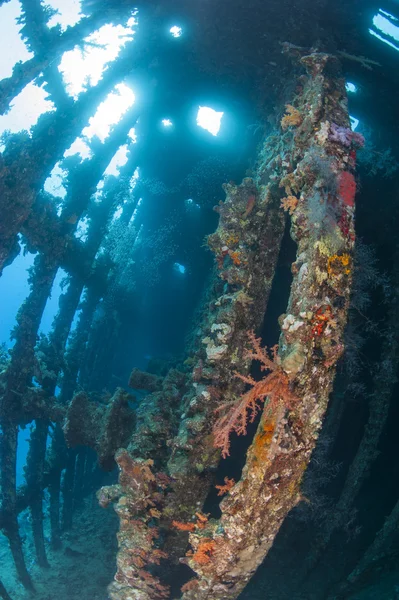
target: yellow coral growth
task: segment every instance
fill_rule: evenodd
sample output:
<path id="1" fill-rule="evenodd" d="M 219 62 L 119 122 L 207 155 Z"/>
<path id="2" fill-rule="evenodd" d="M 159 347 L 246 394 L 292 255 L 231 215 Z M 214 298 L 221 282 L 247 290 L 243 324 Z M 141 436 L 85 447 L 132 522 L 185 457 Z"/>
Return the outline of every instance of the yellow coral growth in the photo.
<path id="1" fill-rule="evenodd" d="M 292 215 L 298 203 L 298 198 L 294 197 L 296 196 L 289 195 L 281 200 L 281 209 L 282 207 L 286 213 L 288 211 L 290 215 Z"/>
<path id="2" fill-rule="evenodd" d="M 281 125 L 283 130 L 285 130 L 291 126 L 299 126 L 302 122 L 302 117 L 299 111 L 291 105 L 287 103 L 286 108 L 286 113 L 281 120 Z"/>
<path id="3" fill-rule="evenodd" d="M 224 244 L 229 247 L 234 245 L 238 244 L 239 240 L 238 236 L 236 234 L 230 233 L 224 240 Z"/>
<path id="4" fill-rule="evenodd" d="M 341 255 L 334 254 L 328 258 L 327 267 L 327 272 L 330 277 L 335 277 L 341 274 L 349 275 L 351 271 L 351 258 L 349 254 L 345 253 Z"/>
<path id="5" fill-rule="evenodd" d="M 252 446 L 253 457 L 259 464 L 263 464 L 267 459 L 267 458 L 274 434 L 276 426 L 275 415 L 264 415 L 264 419 L 262 422 L 262 428 L 259 429 L 254 438 Z"/>

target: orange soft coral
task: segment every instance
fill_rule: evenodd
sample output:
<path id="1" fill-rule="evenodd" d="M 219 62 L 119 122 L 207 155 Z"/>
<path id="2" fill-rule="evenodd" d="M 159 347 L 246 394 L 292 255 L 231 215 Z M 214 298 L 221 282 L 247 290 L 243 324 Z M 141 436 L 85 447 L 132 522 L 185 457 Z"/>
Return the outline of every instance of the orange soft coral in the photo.
<path id="1" fill-rule="evenodd" d="M 212 555 L 215 549 L 215 541 L 209 538 L 204 538 L 199 543 L 196 551 L 192 557 L 195 562 L 200 565 L 205 565 L 209 563 Z"/>
<path id="2" fill-rule="evenodd" d="M 302 122 L 302 117 L 299 111 L 291 105 L 287 103 L 286 108 L 286 113 L 281 120 L 281 125 L 283 130 L 285 130 L 291 126 L 299 126 Z"/>
<path id="3" fill-rule="evenodd" d="M 181 531 L 185 531 L 192 532 L 196 529 L 196 524 L 194 523 L 186 523 L 173 520 L 172 522 L 172 526 L 177 529 Z"/>
<path id="4" fill-rule="evenodd" d="M 204 529 L 208 521 L 208 516 L 200 512 L 195 512 L 196 519 L 196 523 L 190 523 L 182 522 L 174 520 L 172 522 L 172 526 L 177 529 L 181 531 L 185 531 L 192 532 L 198 529 Z"/>
<path id="5" fill-rule="evenodd" d="M 234 479 L 230 479 L 226 476 L 224 479 L 224 485 L 216 485 L 215 487 L 218 491 L 218 496 L 222 496 L 230 491 L 235 484 L 235 480 Z"/>
<path id="6" fill-rule="evenodd" d="M 288 211 L 291 216 L 296 208 L 298 203 L 298 198 L 292 195 L 289 195 L 281 200 L 281 206 L 286 212 Z"/>
<path id="7" fill-rule="evenodd" d="M 241 252 L 235 251 L 229 251 L 229 255 L 233 263 L 233 264 L 237 266 L 241 264 L 240 253 Z"/>

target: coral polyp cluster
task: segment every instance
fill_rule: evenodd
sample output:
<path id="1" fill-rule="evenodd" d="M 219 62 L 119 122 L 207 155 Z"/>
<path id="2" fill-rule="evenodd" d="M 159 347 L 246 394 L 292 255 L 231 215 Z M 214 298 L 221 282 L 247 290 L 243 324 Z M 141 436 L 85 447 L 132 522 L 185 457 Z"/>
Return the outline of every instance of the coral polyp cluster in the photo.
<path id="1" fill-rule="evenodd" d="M 281 126 L 284 131 L 290 127 L 296 127 L 300 125 L 302 121 L 302 116 L 299 110 L 290 104 L 286 104 L 286 114 L 282 117 L 281 122 Z"/>

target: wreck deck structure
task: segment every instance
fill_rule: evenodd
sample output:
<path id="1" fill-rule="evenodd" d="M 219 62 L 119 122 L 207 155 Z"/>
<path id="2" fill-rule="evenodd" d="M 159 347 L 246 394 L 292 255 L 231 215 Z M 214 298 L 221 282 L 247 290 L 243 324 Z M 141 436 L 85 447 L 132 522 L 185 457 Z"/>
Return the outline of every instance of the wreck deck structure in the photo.
<path id="1" fill-rule="evenodd" d="M 60 549 L 64 532 L 72 527 L 77 499 L 96 492 L 101 506 L 114 505 L 120 521 L 116 574 L 107 594 L 113 600 L 170 598 L 171 577 L 182 578 L 181 599 L 232 600 L 239 597 L 272 548 L 282 526 L 299 505 L 312 504 L 303 484 L 316 459 L 319 435 L 336 439 L 345 415 L 343 394 L 329 406 L 337 371 L 348 345 L 348 320 L 357 286 L 357 268 L 365 268 L 357 253 L 355 232 L 356 156 L 365 139 L 351 130 L 343 73 L 337 55 L 286 43 L 279 50 L 290 82 L 273 97 L 278 107 L 273 130 L 262 137 L 251 176 L 224 186 L 225 197 L 215 208 L 219 218 L 218 228 L 206 238 L 214 259 L 213 273 L 185 356 L 160 376 L 134 369 L 129 379 L 116 386 L 111 367 L 123 326 L 120 303 L 126 247 L 133 249 L 138 233 L 130 224 L 140 200 L 140 185 L 133 185 L 135 173 L 152 148 L 143 107 L 135 105 L 124 114 L 100 148 L 93 143 L 92 157 L 80 163 L 63 155 L 85 127 L 96 106 L 122 81 L 139 79 L 140 70 L 151 69 L 164 44 L 159 34 L 157 6 L 143 8 L 136 32 L 97 84 L 73 99 L 66 92 L 58 66 L 61 56 L 105 23 L 124 24 L 133 16 L 128 1 L 115 6 L 98 2 L 98 9 L 64 32 L 47 28 L 49 15 L 40 1 L 22 0 L 22 36 L 35 57 L 15 67 L 11 77 L 0 82 L 0 110 L 6 113 L 13 98 L 30 82 L 40 78 L 56 110 L 43 115 L 29 133 L 7 134 L 0 158 L 0 270 L 9 268 L 22 249 L 36 254 L 29 276 L 30 293 L 19 310 L 10 355 L 1 355 L 0 392 L 0 529 L 8 540 L 18 578 L 29 592 L 35 587 L 25 559 L 17 515 L 29 508 L 37 561 L 42 569 L 50 568 L 43 526 L 44 492 L 48 490 L 52 549 Z M 311 554 L 301 574 L 305 582 L 341 531 L 376 460 L 391 405 L 398 369 L 397 303 L 392 301 L 386 315 L 387 334 L 380 347 L 380 367 L 369 384 L 368 412 L 358 444 L 330 512 L 314 535 Z M 351 570 L 329 584 L 335 594 L 345 594 L 392 549 L 399 516 L 397 503 L 356 550 Z M 278 264 L 289 231 L 296 256 L 292 262 L 290 292 L 279 318 L 280 334 L 272 354 L 259 338 Z M 39 336 L 40 323 L 59 268 L 68 274 L 50 334 Z M 34 422 L 25 469 L 26 484 L 18 489 L 16 483 L 18 429 Z M 66 195 L 59 207 L 43 186 L 56 163 L 66 170 Z M 126 143 L 128 157 L 117 178 L 105 178 L 99 201 L 98 186 L 114 154 Z M 119 483 L 101 487 L 101 473 L 119 468 Z M 222 500 L 217 513 L 206 509 L 217 484 Z M 220 466 L 230 454 L 241 461 L 240 473 Z M 397 259 L 390 278 L 394 291 L 398 288 Z M 88 224 L 84 241 L 76 233 L 83 218 Z M 146 390 L 140 402 L 129 390 Z M 0 581 L 0 597 L 9 600 L 9 594 Z M 137 127 L 138 143 L 128 134 Z M 115 248 L 115 235 L 126 244 Z"/>

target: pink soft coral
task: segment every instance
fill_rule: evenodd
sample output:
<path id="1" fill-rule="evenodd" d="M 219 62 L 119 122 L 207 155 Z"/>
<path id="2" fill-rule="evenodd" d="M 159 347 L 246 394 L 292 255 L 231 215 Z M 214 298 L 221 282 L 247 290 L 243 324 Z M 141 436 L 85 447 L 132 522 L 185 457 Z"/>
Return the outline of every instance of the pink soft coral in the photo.
<path id="1" fill-rule="evenodd" d="M 215 423 L 213 431 L 214 435 L 214 446 L 221 448 L 223 458 L 229 455 L 230 445 L 230 435 L 233 431 L 238 435 L 246 435 L 248 422 L 252 423 L 260 409 L 262 403 L 268 398 L 271 411 L 282 400 L 286 406 L 291 406 L 296 399 L 295 395 L 290 391 L 289 379 L 282 367 L 277 362 L 277 346 L 272 348 L 272 358 L 269 357 L 267 349 L 262 347 L 260 338 L 256 338 L 254 333 L 250 331 L 249 336 L 252 348 L 245 353 L 245 358 L 257 360 L 261 363 L 261 371 L 269 371 L 262 380 L 256 381 L 250 376 L 244 376 L 236 372 L 234 375 L 252 387 L 240 397 L 236 404 L 230 406 L 226 405 L 219 407 L 218 412 L 228 409 Z"/>

